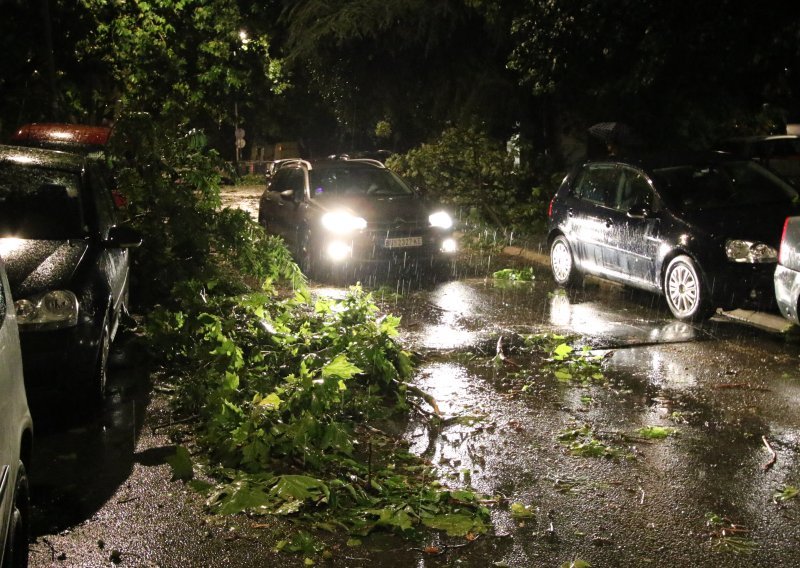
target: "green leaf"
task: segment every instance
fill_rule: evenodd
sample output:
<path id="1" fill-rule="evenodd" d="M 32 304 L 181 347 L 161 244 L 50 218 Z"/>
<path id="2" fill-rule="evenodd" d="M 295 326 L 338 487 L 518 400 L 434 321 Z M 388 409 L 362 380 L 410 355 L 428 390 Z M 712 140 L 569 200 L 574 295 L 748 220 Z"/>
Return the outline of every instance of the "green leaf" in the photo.
<path id="1" fill-rule="evenodd" d="M 348 360 L 347 356 L 343 354 L 339 354 L 322 368 L 322 378 L 328 378 L 333 377 L 346 380 L 351 378 L 356 374 L 364 372 L 360 368 L 353 364 Z"/>
<path id="2" fill-rule="evenodd" d="M 432 516 L 426 516 L 421 519 L 423 524 L 432 529 L 445 531 L 448 536 L 461 537 L 465 536 L 469 533 L 480 533 L 485 532 L 486 528 L 485 524 L 480 519 L 467 514 L 455 513 L 449 513 Z"/>
<path id="3" fill-rule="evenodd" d="M 192 461 L 188 451 L 185 447 L 179 445 L 176 449 L 175 454 L 166 458 L 167 463 L 171 466 L 172 472 L 172 479 L 186 481 L 190 480 L 193 476 L 193 470 Z"/>
<path id="4" fill-rule="evenodd" d="M 329 490 L 326 484 L 320 480 L 312 477 L 301 475 L 283 475 L 278 477 L 278 481 L 269 492 L 285 500 L 293 500 L 316 499 L 322 496 L 329 497 Z"/>
<path id="5" fill-rule="evenodd" d="M 510 508 L 510 512 L 512 517 L 518 519 L 525 518 L 529 518 L 534 516 L 534 512 L 529 505 L 527 505 L 520 503 L 516 502 L 511 504 Z"/>
<path id="6" fill-rule="evenodd" d="M 207 499 L 206 505 L 220 514 L 234 514 L 246 511 L 261 512 L 267 512 L 271 510 L 274 504 L 274 499 L 264 491 L 262 487 L 241 480 L 222 486 Z"/>
<path id="7" fill-rule="evenodd" d="M 280 406 L 283 401 L 277 394 L 271 393 L 266 397 L 261 400 L 258 404 L 258 406 L 263 407 L 269 410 L 278 410 Z"/>
<path id="8" fill-rule="evenodd" d="M 667 437 L 675 435 L 678 431 L 674 428 L 657 426 L 647 426 L 639 429 L 638 432 L 641 437 L 648 439 L 663 439 Z"/>

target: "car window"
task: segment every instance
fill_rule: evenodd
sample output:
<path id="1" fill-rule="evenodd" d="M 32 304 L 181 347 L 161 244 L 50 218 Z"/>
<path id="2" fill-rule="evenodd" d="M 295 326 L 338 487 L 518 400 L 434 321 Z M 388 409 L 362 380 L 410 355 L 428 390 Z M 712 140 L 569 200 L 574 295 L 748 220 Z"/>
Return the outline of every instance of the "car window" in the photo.
<path id="1" fill-rule="evenodd" d="M 116 221 L 116 210 L 111 193 L 107 186 L 105 177 L 99 172 L 90 168 L 88 175 L 90 183 L 93 189 L 92 194 L 93 202 L 97 216 L 98 229 L 104 234 Z"/>
<path id="2" fill-rule="evenodd" d="M 395 174 L 388 169 L 357 167 L 337 167 L 333 168 L 316 168 L 309 171 L 312 197 L 320 197 L 328 195 L 342 195 L 388 197 L 408 196 L 413 195 L 413 190 Z"/>
<path id="3" fill-rule="evenodd" d="M 605 205 L 611 205 L 614 201 L 619 183 L 620 171 L 618 167 L 607 165 L 602 165 L 598 166 L 590 166 L 583 170 L 576 181 L 575 192 L 576 197 L 595 203 Z"/>
<path id="4" fill-rule="evenodd" d="M 617 209 L 623 211 L 628 211 L 632 209 L 640 209 L 657 210 L 657 202 L 651 186 L 647 178 L 640 172 L 626 168 L 621 170 L 621 174 L 619 180 L 613 205 Z"/>
<path id="5" fill-rule="evenodd" d="M 0 236 L 14 236 L 22 238 L 59 240 L 84 237 L 89 229 L 85 225 L 80 192 L 80 176 L 75 173 L 4 162 L 0 167 Z"/>
<path id="6" fill-rule="evenodd" d="M 720 209 L 725 207 L 787 202 L 798 199 L 797 191 L 770 171 L 754 162 L 743 161 L 698 165 L 694 164 L 657 169 L 653 171 L 653 178 L 660 193 L 675 206 L 685 211 L 709 209 Z"/>

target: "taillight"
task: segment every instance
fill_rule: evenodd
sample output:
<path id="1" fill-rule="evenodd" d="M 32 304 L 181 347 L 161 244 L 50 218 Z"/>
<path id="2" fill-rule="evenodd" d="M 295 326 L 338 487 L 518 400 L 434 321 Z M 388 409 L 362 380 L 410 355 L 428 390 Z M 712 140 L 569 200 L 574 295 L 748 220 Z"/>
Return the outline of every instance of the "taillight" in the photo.
<path id="1" fill-rule="evenodd" d="M 553 204 L 554 201 L 556 196 L 554 194 L 553 198 L 551 198 L 548 209 L 548 218 L 552 218 L 552 214 Z"/>
<path id="2" fill-rule="evenodd" d="M 779 250 L 778 262 L 781 264 L 784 264 L 786 254 L 787 254 L 788 245 L 786 243 L 786 236 L 790 220 L 788 216 L 784 223 L 780 245 Z"/>

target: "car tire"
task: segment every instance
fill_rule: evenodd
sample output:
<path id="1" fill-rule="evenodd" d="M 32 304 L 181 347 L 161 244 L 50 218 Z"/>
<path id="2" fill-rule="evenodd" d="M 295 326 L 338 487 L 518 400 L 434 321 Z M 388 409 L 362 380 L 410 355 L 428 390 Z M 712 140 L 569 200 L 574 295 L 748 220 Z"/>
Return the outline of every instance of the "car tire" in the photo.
<path id="1" fill-rule="evenodd" d="M 672 259 L 668 265 L 664 275 L 662 288 L 669 308 L 675 318 L 684 321 L 699 321 L 709 318 L 713 313 L 708 292 L 696 264 L 689 256 L 681 255 Z"/>
<path id="2" fill-rule="evenodd" d="M 570 287 L 579 286 L 582 282 L 583 276 L 576 267 L 574 261 L 574 256 L 567 240 L 563 235 L 559 235 L 553 241 L 550 248 L 550 263 L 553 276 L 556 282 L 559 286 Z"/>
<path id="3" fill-rule="evenodd" d="M 14 491 L 13 502 L 6 549 L 4 555 L 3 568 L 24 568 L 28 566 L 30 525 L 30 501 L 29 484 L 24 464 L 20 462 Z"/>

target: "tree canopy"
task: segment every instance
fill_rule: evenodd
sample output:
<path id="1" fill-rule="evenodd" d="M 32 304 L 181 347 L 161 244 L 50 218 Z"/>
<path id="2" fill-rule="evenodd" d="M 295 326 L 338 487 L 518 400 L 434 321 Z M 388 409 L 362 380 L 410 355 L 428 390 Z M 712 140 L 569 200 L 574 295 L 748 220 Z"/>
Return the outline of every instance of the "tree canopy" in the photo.
<path id="1" fill-rule="evenodd" d="M 622 0 L 610 3 L 597 0 L 412 0 L 397 3 L 380 0 L 344 0 L 334 3 L 317 0 L 78 0 L 0 0 L 4 15 L 0 27 L 0 45 L 6 54 L 0 63 L 0 133 L 6 134 L 20 123 L 34 120 L 113 121 L 124 111 L 146 111 L 175 123 L 204 127 L 212 138 L 238 120 L 266 140 L 302 140 L 308 151 L 316 154 L 380 146 L 405 151 L 451 127 L 476 125 L 500 140 L 519 133 L 541 152 L 560 153 L 565 136 L 581 137 L 593 122 L 613 120 L 628 122 L 659 144 L 688 143 L 699 145 L 727 133 L 779 130 L 785 122 L 798 120 L 800 5 L 755 4 L 741 0 L 717 0 L 700 4 L 686 0 Z"/>

